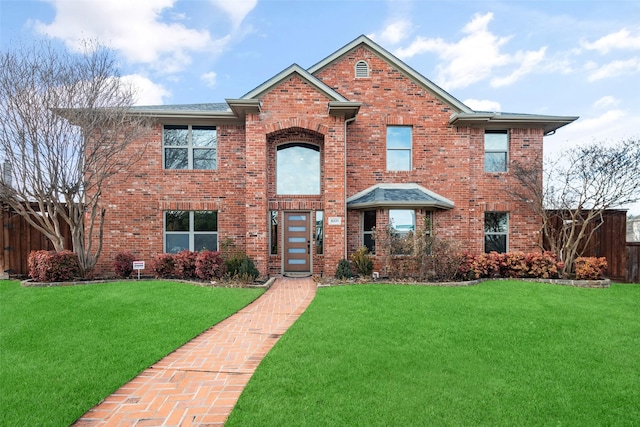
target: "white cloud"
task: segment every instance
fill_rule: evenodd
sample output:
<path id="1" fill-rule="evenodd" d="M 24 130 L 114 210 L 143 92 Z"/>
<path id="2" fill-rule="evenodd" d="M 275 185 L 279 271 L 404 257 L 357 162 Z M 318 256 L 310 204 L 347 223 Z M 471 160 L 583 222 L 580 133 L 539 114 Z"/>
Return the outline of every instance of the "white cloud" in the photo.
<path id="1" fill-rule="evenodd" d="M 602 54 L 606 54 L 613 50 L 640 50 L 640 30 L 636 36 L 624 27 L 620 31 L 604 36 L 592 43 L 586 42 L 581 43 L 583 48 L 597 51 Z"/>
<path id="2" fill-rule="evenodd" d="M 162 105 L 164 102 L 164 98 L 171 96 L 171 93 L 161 85 L 155 83 L 146 77 L 137 74 L 128 75 L 122 76 L 122 80 L 126 83 L 131 84 L 136 92 L 136 105 Z"/>
<path id="3" fill-rule="evenodd" d="M 616 77 L 626 75 L 631 75 L 640 72 L 640 58 L 632 58 L 627 60 L 616 60 L 602 66 L 598 66 L 592 63 L 587 64 L 586 68 L 594 71 L 589 75 L 588 80 L 591 82 L 607 78 Z"/>
<path id="4" fill-rule="evenodd" d="M 213 4 L 221 9 L 228 14 L 231 19 L 234 28 L 239 27 L 242 22 L 249 13 L 256 7 L 258 0 L 211 0 Z"/>
<path id="5" fill-rule="evenodd" d="M 126 0 L 94 1 L 89 0 L 49 0 L 57 11 L 54 20 L 48 24 L 38 21 L 34 24 L 36 30 L 51 37 L 62 39 L 71 49 L 78 49 L 81 41 L 87 39 L 98 40 L 111 48 L 120 52 L 129 63 L 150 65 L 163 72 L 170 73 L 180 71 L 190 64 L 192 52 L 207 51 L 213 53 L 222 50 L 228 41 L 228 36 L 214 41 L 207 30 L 190 29 L 178 22 L 162 22 L 162 14 L 172 9 L 176 0 L 137 0 L 133 2 Z"/>
<path id="6" fill-rule="evenodd" d="M 514 83 L 524 76 L 539 68 L 540 63 L 545 59 L 546 47 L 543 47 L 536 51 L 518 52 L 514 57 L 514 62 L 520 63 L 519 67 L 508 75 L 504 77 L 496 77 L 491 80 L 491 87 L 498 87 L 507 86 Z"/>
<path id="7" fill-rule="evenodd" d="M 437 82 L 448 89 L 460 88 L 492 77 L 496 70 L 508 66 L 516 65 L 516 69 L 503 77 L 494 77 L 491 81 L 492 86 L 503 86 L 511 84 L 533 71 L 545 58 L 546 46 L 534 51 L 519 51 L 514 54 L 505 53 L 501 51 L 510 40 L 511 36 L 499 37 L 488 30 L 488 26 L 493 18 L 493 13 L 475 14 L 472 19 L 462 30 L 465 35 L 457 42 L 449 43 L 440 38 L 431 38 L 417 37 L 409 46 L 397 49 L 395 53 L 399 57 L 403 59 L 409 58 L 419 54 L 431 52 L 436 53 L 442 62 L 437 68 Z"/>
<path id="8" fill-rule="evenodd" d="M 596 108 L 600 109 L 610 107 L 619 104 L 619 100 L 612 96 L 605 96 L 601 98 L 594 102 L 593 106 Z"/>
<path id="9" fill-rule="evenodd" d="M 470 98 L 463 101 L 463 103 L 472 109 L 476 111 L 486 111 L 497 112 L 501 111 L 501 104 L 496 101 L 486 100 L 482 100 L 474 99 Z"/>
<path id="10" fill-rule="evenodd" d="M 212 71 L 202 74 L 200 77 L 202 81 L 206 84 L 206 86 L 211 88 L 215 86 L 217 81 L 217 74 Z"/>
<path id="11" fill-rule="evenodd" d="M 380 34 L 372 34 L 368 36 L 383 45 L 395 45 L 407 38 L 412 29 L 412 25 L 411 22 L 405 19 L 397 19 L 386 26 Z"/>

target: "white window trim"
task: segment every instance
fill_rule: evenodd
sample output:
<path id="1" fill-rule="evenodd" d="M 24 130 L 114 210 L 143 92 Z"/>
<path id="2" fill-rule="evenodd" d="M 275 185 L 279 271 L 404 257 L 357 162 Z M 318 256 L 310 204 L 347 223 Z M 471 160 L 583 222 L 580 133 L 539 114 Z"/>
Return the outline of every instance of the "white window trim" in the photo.
<path id="1" fill-rule="evenodd" d="M 413 126 L 401 125 L 387 125 L 387 134 L 385 137 L 387 140 L 385 140 L 386 149 L 385 153 L 386 159 L 386 168 L 387 172 L 409 172 L 413 171 Z M 391 128 L 401 128 L 400 127 L 411 128 L 411 133 L 410 148 L 389 148 L 388 143 L 388 129 Z M 409 169 L 389 169 L 389 162 L 387 153 L 390 151 L 409 151 Z"/>
<path id="2" fill-rule="evenodd" d="M 510 134 L 509 130 L 502 129 L 496 130 L 486 130 L 485 128 L 485 132 L 483 136 L 488 133 L 501 134 L 506 134 L 507 138 L 507 143 L 506 150 L 501 150 L 491 149 L 487 150 L 485 145 L 483 147 L 484 151 L 483 152 L 483 162 L 485 162 L 485 158 L 484 154 L 489 153 L 506 153 L 505 160 L 505 169 L 501 171 L 486 171 L 486 162 L 484 165 L 484 169 L 485 173 L 506 173 L 509 171 L 510 145 Z M 485 144 L 483 138 L 483 145 Z"/>

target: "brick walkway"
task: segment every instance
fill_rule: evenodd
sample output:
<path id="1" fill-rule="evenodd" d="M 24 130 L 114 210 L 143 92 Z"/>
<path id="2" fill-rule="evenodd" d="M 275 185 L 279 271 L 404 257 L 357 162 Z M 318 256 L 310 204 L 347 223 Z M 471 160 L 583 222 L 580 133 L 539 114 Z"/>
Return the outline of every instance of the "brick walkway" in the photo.
<path id="1" fill-rule="evenodd" d="M 245 386 L 260 362 L 281 336 L 305 310 L 315 296 L 316 286 L 312 278 L 279 278 L 261 297 L 237 313 L 216 325 L 153 365 L 82 416 L 74 425 L 79 427 L 94 426 L 182 426 L 222 426 L 226 420 Z"/>

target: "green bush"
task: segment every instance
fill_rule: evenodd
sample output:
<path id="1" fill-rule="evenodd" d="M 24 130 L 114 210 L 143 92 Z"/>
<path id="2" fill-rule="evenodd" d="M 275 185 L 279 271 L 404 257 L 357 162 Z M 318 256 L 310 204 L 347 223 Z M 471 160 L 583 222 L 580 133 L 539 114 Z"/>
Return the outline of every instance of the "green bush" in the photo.
<path id="1" fill-rule="evenodd" d="M 349 261 L 346 259 L 341 259 L 338 264 L 336 270 L 335 274 L 335 278 L 342 280 L 348 279 L 352 277 L 353 275 Z"/>
<path id="2" fill-rule="evenodd" d="M 239 253 L 235 253 L 231 258 L 227 259 L 224 263 L 227 272 L 226 274 L 229 278 L 236 279 L 247 282 L 255 280 L 259 275 L 259 272 L 255 266 L 254 261 L 245 254 Z"/>

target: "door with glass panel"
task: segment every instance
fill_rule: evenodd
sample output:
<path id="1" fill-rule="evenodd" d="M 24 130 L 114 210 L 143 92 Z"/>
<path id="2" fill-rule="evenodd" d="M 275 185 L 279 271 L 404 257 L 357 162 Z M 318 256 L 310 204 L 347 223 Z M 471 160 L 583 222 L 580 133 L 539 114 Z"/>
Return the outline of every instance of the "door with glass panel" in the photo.
<path id="1" fill-rule="evenodd" d="M 310 257 L 311 248 L 310 221 L 310 212 L 284 212 L 284 248 L 283 252 L 284 272 L 311 272 Z"/>

